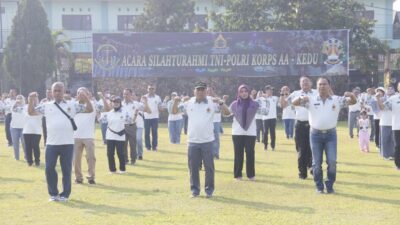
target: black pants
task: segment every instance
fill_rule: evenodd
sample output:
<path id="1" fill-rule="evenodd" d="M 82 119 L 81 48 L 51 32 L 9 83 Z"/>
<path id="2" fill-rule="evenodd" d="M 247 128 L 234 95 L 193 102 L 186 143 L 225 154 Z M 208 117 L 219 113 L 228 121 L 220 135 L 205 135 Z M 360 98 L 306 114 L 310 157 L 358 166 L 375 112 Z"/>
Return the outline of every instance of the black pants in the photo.
<path id="1" fill-rule="evenodd" d="M 12 145 L 12 139 L 10 129 L 10 125 L 12 118 L 12 114 L 10 113 L 6 115 L 5 122 L 5 128 L 6 138 L 8 142 L 8 145 Z"/>
<path id="2" fill-rule="evenodd" d="M 35 162 L 36 163 L 40 163 L 40 150 L 39 145 L 41 137 L 41 135 L 37 134 L 23 134 L 23 136 L 25 143 L 25 148 L 27 156 L 27 160 L 28 164 L 32 165 L 33 163 L 33 156 L 34 154 Z"/>
<path id="3" fill-rule="evenodd" d="M 375 134 L 375 143 L 377 147 L 380 147 L 380 127 L 379 122 L 381 121 L 376 119 L 374 120 Z"/>
<path id="4" fill-rule="evenodd" d="M 396 168 L 400 168 L 400 130 L 393 130 L 394 134 L 395 146 L 395 152 L 394 157 L 395 165 L 398 167 Z"/>
<path id="5" fill-rule="evenodd" d="M 255 136 L 233 135 L 232 134 L 232 138 L 234 147 L 234 178 L 242 177 L 242 173 L 244 157 L 244 152 L 246 152 L 246 173 L 248 178 L 251 178 L 255 176 L 255 152 L 254 150 L 256 138 Z"/>
<path id="6" fill-rule="evenodd" d="M 266 119 L 268 120 L 263 120 L 264 126 L 264 149 L 267 149 L 268 147 L 268 141 L 269 143 L 268 135 L 270 131 L 271 143 L 271 148 L 274 149 L 275 149 L 275 143 L 276 137 L 275 133 L 276 125 L 276 119 Z"/>
<path id="7" fill-rule="evenodd" d="M 183 115 L 184 125 L 184 134 L 186 135 L 187 134 L 188 124 L 188 116 L 187 115 Z"/>
<path id="8" fill-rule="evenodd" d="M 132 164 L 134 164 L 136 161 L 137 155 L 137 151 L 136 144 L 137 146 L 136 133 L 137 128 L 136 124 L 126 124 L 125 127 L 125 138 L 124 147 L 125 161 L 128 162 L 129 162 L 128 149 L 128 143 L 129 141 L 130 156 Z"/>
<path id="9" fill-rule="evenodd" d="M 114 159 L 115 150 L 116 148 L 118 158 L 119 160 L 119 167 L 120 171 L 125 171 L 125 162 L 124 145 L 125 141 L 107 140 L 107 155 L 108 159 L 109 169 L 111 172 L 116 172 L 115 157 Z"/>
<path id="10" fill-rule="evenodd" d="M 47 137 L 47 131 L 46 122 L 46 118 L 44 117 L 43 116 L 42 121 L 43 136 L 44 138 L 44 145 L 46 145 Z"/>
<path id="11" fill-rule="evenodd" d="M 311 168 L 312 164 L 312 156 L 310 144 L 310 129 L 309 122 L 307 121 L 296 121 L 295 130 L 295 140 L 296 150 L 298 154 L 298 164 L 299 176 L 306 178 L 307 176 L 307 168 Z"/>
<path id="12" fill-rule="evenodd" d="M 264 141 L 264 131 L 263 120 L 261 119 L 256 119 L 256 136 L 257 134 L 256 138 L 257 142 L 260 142 L 260 136 L 263 143 Z"/>

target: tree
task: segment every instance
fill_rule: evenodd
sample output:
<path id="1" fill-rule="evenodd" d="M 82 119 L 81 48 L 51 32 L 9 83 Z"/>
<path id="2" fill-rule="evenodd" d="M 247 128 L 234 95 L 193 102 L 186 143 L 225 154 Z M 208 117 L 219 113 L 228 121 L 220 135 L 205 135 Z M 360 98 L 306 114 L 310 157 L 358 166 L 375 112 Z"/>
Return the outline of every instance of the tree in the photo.
<path id="1" fill-rule="evenodd" d="M 350 29 L 350 53 L 351 57 L 355 58 L 355 66 L 365 73 L 376 71 L 378 67 L 378 62 L 377 58 L 379 54 L 385 54 L 388 50 L 387 46 L 378 39 L 373 36 L 373 29 L 375 22 L 365 18 L 361 15 L 365 10 L 364 5 L 353 0 L 261 0 L 254 1 L 240 0 L 213 0 L 217 5 L 225 8 L 225 13 L 219 14 L 211 14 L 211 18 L 215 24 L 215 30 L 220 31 L 264 31 L 287 30 L 312 30 L 335 29 Z"/>
<path id="2" fill-rule="evenodd" d="M 165 0 L 161 1 L 157 0 L 146 0 L 146 6 L 145 13 L 139 17 L 135 22 L 135 30 L 141 32 L 177 32 L 188 31 L 185 27 L 190 20 L 194 15 L 194 2 L 187 0 Z"/>
<path id="3" fill-rule="evenodd" d="M 72 42 L 71 41 L 62 30 L 57 30 L 59 31 L 54 31 L 51 35 L 53 40 L 55 51 L 55 63 L 56 67 L 55 74 L 55 78 L 56 80 L 65 82 L 66 81 L 66 77 L 61 77 L 61 72 L 63 64 L 63 59 L 68 61 L 68 65 L 73 59 L 72 53 L 70 51 L 71 46 Z"/>
<path id="4" fill-rule="evenodd" d="M 10 76 L 11 81 L 19 88 L 21 93 L 25 95 L 32 91 L 44 91 L 45 79 L 51 75 L 55 67 L 54 60 L 55 56 L 54 45 L 48 25 L 46 14 L 39 0 L 22 0 L 18 6 L 17 13 L 13 20 L 12 30 L 7 42 L 5 49 L 5 56 L 4 60 L 5 68 Z"/>

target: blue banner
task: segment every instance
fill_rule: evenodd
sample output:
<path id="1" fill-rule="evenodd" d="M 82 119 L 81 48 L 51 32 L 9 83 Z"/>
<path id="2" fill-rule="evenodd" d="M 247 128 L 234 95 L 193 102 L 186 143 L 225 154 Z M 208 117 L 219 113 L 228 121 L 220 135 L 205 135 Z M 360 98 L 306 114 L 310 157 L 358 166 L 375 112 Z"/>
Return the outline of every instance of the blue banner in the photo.
<path id="1" fill-rule="evenodd" d="M 191 33 L 93 33 L 93 77 L 154 77 L 227 76 L 260 77 L 309 75 L 309 76 L 332 75 L 349 75 L 349 35 L 348 30 L 315 30 L 311 31 L 252 32 Z"/>

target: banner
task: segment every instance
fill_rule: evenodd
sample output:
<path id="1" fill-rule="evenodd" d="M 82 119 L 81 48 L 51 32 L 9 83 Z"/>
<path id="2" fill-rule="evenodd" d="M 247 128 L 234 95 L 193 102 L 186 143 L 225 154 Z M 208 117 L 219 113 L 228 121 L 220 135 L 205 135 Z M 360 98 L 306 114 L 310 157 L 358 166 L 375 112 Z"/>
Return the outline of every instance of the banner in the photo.
<path id="1" fill-rule="evenodd" d="M 324 30 L 314 31 L 251 32 L 192 33 L 93 33 L 93 77 L 155 77 L 222 76 L 265 77 L 278 76 L 294 76 L 307 75 L 311 76 L 332 75 L 348 75 L 349 57 L 349 35 L 348 30 Z"/>

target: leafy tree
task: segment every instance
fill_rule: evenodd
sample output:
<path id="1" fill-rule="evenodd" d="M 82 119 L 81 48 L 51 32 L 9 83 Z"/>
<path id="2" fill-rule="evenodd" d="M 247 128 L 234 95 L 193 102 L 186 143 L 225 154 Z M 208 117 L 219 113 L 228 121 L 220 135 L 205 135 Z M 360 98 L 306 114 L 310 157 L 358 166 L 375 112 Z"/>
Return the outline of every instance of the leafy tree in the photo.
<path id="1" fill-rule="evenodd" d="M 21 93 L 25 95 L 31 91 L 43 91 L 46 78 L 50 76 L 54 69 L 54 58 L 55 54 L 53 41 L 51 35 L 48 25 L 46 14 L 39 0 L 23 0 L 19 2 L 17 13 L 14 19 L 11 33 L 8 38 L 7 45 L 5 49 L 5 53 L 4 64 L 12 82 L 19 88 Z"/>
<path id="2" fill-rule="evenodd" d="M 73 56 L 70 50 L 72 42 L 71 41 L 62 30 L 57 30 L 59 31 L 55 31 L 51 34 L 53 41 L 55 49 L 55 65 L 56 63 L 55 78 L 56 80 L 65 81 L 66 79 L 67 78 L 62 78 L 60 74 L 61 73 L 63 60 L 64 59 L 68 60 L 68 62 L 72 62 L 73 60 Z"/>
<path id="3" fill-rule="evenodd" d="M 187 31 L 186 25 L 194 15 L 194 2 L 189 0 L 147 0 L 146 2 L 145 13 L 139 17 L 135 22 L 135 30 L 142 32 L 178 32 Z"/>

